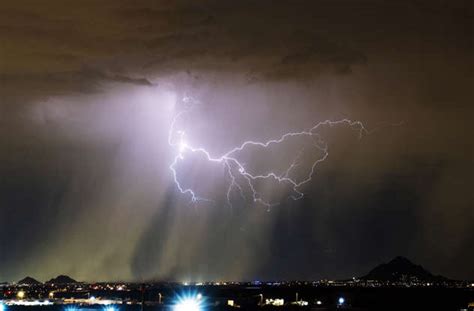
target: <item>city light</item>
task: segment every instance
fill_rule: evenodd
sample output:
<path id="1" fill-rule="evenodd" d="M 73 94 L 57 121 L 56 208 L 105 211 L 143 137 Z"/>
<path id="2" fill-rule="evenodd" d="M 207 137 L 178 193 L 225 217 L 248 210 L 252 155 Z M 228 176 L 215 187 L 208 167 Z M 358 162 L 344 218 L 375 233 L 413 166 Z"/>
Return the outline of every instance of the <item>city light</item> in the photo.
<path id="1" fill-rule="evenodd" d="M 177 303 L 174 308 L 175 311 L 199 311 L 201 310 L 200 305 L 200 303 L 198 299 L 188 298 L 189 299 L 185 299 Z"/>
<path id="2" fill-rule="evenodd" d="M 317 305 L 322 305 L 322 301 L 319 300 L 317 301 L 316 302 Z"/>
<path id="3" fill-rule="evenodd" d="M 67 306 L 68 307 L 64 308 L 64 311 L 76 311 L 78 310 L 77 307 L 73 306 Z"/>
<path id="4" fill-rule="evenodd" d="M 22 290 L 18 292 L 17 295 L 18 298 L 21 299 L 25 298 L 25 292 Z"/>
<path id="5" fill-rule="evenodd" d="M 284 299 L 278 298 L 274 299 L 266 299 L 265 301 L 265 305 L 279 306 L 283 306 L 284 304 Z"/>
<path id="6" fill-rule="evenodd" d="M 341 305 L 345 303 L 345 299 L 342 297 L 341 296 L 338 300 L 339 305 Z"/>
<path id="7" fill-rule="evenodd" d="M 6 311 L 6 309 L 5 305 L 1 302 L 0 303 L 0 311 Z"/>
<path id="8" fill-rule="evenodd" d="M 186 295 L 177 297 L 176 302 L 174 305 L 173 310 L 176 311 L 200 311 L 202 310 L 203 302 L 202 295 L 200 294 L 193 294 L 189 295 Z"/>
<path id="9" fill-rule="evenodd" d="M 117 311 L 117 308 L 113 306 L 107 306 L 103 308 L 103 311 Z"/>
<path id="10" fill-rule="evenodd" d="M 12 300 L 7 302 L 8 305 L 17 306 L 44 306 L 53 305 L 53 302 L 52 302 L 48 300 L 41 301 L 39 300 Z"/>

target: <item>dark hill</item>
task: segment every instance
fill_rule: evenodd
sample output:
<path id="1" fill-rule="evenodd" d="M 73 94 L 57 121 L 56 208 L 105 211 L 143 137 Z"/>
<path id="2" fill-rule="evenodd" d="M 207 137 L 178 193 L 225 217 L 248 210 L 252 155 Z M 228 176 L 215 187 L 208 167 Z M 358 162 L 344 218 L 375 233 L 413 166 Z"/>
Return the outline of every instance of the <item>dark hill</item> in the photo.
<path id="1" fill-rule="evenodd" d="M 378 266 L 373 269 L 366 275 L 361 278 L 367 280 L 390 281 L 426 281 L 431 282 L 447 281 L 448 279 L 444 277 L 440 276 L 436 276 L 419 265 L 416 265 L 406 258 L 399 256 L 389 262 Z"/>
<path id="2" fill-rule="evenodd" d="M 20 285 L 37 285 L 42 283 L 31 277 L 28 276 L 23 279 L 17 282 Z"/>
<path id="3" fill-rule="evenodd" d="M 46 282 L 48 284 L 70 284 L 77 283 L 77 281 L 68 276 L 64 275 L 60 275 Z"/>

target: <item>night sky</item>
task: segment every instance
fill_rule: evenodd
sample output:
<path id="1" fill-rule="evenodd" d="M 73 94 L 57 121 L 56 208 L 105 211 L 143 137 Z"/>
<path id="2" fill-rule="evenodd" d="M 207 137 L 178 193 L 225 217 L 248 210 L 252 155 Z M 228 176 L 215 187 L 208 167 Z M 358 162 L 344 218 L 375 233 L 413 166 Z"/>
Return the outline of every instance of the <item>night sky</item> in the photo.
<path id="1" fill-rule="evenodd" d="M 402 254 L 434 273 L 457 279 L 474 279 L 474 137 L 474 66 L 474 1 L 402 0 L 229 1 L 215 0 L 150 1 L 135 0 L 71 1 L 58 0 L 22 1 L 1 0 L 0 5 L 0 281 L 16 281 L 27 275 L 43 280 L 65 273 L 78 280 L 175 280 L 179 281 L 349 278 L 367 273 L 372 267 Z M 358 132 L 344 125 L 320 129 L 329 150 L 328 158 L 318 165 L 312 180 L 301 187 L 304 198 L 294 201 L 288 188 L 264 180 L 258 187 L 266 197 L 280 203 L 270 208 L 241 198 L 235 190 L 231 194 L 232 207 L 224 200 L 229 177 L 221 166 L 191 155 L 177 169 L 181 181 L 214 201 L 191 202 L 190 194 L 180 194 L 169 167 L 178 151 L 167 142 L 171 123 L 190 97 L 196 105 L 179 125 L 185 129 L 187 142 L 219 156 L 248 139 L 266 141 L 292 131 L 303 131 L 324 120 L 359 119 L 370 132 L 358 137 Z M 321 153 L 308 147 L 311 143 L 298 141 L 240 155 L 249 170 L 282 169 L 281 161 L 304 150 L 296 175 L 304 173 Z"/>

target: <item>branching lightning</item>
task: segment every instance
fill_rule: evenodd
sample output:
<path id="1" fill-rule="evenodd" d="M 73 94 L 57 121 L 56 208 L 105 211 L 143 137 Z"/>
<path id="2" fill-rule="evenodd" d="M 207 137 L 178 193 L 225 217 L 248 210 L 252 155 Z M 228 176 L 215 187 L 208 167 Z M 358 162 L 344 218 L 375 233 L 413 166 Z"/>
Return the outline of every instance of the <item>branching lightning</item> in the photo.
<path id="1" fill-rule="evenodd" d="M 183 194 L 190 195 L 192 202 L 212 200 L 201 197 L 193 189 L 184 187 L 178 177 L 177 170 L 178 162 L 191 153 L 203 155 L 207 161 L 222 165 L 229 179 L 226 196 L 228 205 L 232 206 L 232 200 L 231 196 L 234 191 L 238 191 L 243 200 L 250 200 L 268 207 L 276 206 L 280 202 L 271 202 L 264 199 L 255 184 L 260 180 L 272 180 L 283 185 L 289 186 L 294 193 L 288 197 L 294 200 L 301 199 L 304 195 L 300 188 L 311 181 L 319 164 L 325 161 L 329 157 L 328 145 L 317 131 L 324 127 L 345 126 L 357 131 L 359 139 L 365 134 L 369 134 L 362 122 L 344 119 L 334 121 L 326 120 L 318 123 L 309 129 L 297 132 L 289 132 L 282 135 L 278 138 L 265 141 L 257 141 L 249 140 L 217 157 L 212 155 L 204 147 L 195 147 L 186 141 L 186 134 L 184 130 L 175 128 L 178 122 L 184 115 L 191 113 L 196 101 L 189 97 L 184 97 L 183 102 L 187 106 L 175 115 L 170 126 L 168 141 L 169 145 L 176 150 L 176 155 L 169 167 L 172 173 L 177 189 Z M 300 164 L 300 159 L 304 149 L 300 150 L 290 165 L 282 170 L 282 175 L 273 171 L 263 174 L 255 174 L 248 170 L 244 164 L 238 158 L 238 154 L 251 146 L 264 149 L 277 145 L 295 137 L 310 138 L 313 146 L 321 152 L 321 156 L 312 162 L 311 166 L 301 180 L 290 177 L 290 173 Z M 249 191 L 249 198 L 245 193 Z"/>

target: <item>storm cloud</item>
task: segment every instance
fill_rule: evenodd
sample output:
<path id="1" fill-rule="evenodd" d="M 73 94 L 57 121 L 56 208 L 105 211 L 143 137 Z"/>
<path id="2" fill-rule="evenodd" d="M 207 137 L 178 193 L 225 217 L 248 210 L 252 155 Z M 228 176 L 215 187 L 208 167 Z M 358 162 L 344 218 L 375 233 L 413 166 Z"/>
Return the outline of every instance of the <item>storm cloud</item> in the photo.
<path id="1" fill-rule="evenodd" d="M 81 280 L 224 280 L 344 278 L 365 273 L 373 265 L 397 255 L 408 256 L 436 273 L 455 278 L 474 278 L 472 245 L 474 216 L 472 188 L 474 167 L 471 118 L 473 114 L 473 1 L 379 1 L 375 0 L 267 1 L 8 1 L 0 3 L 0 280 L 18 280 L 27 274 L 45 280 L 62 273 Z M 170 123 L 184 95 L 200 100 L 186 124 L 191 141 L 218 156 L 248 139 L 262 140 L 277 137 L 288 131 L 306 129 L 323 120 L 347 118 L 361 121 L 374 132 L 360 139 L 350 131 L 339 129 L 327 132 L 330 155 L 304 189 L 305 197 L 298 201 L 286 200 L 272 209 L 239 201 L 232 209 L 219 196 L 225 177 L 219 168 L 207 175 L 203 165 L 189 167 L 189 182 L 204 186 L 216 196 L 218 204 L 193 204 L 175 188 L 169 167 L 175 152 L 168 144 Z M 260 155 L 247 160 L 251 166 L 273 165 L 275 157 Z"/>

